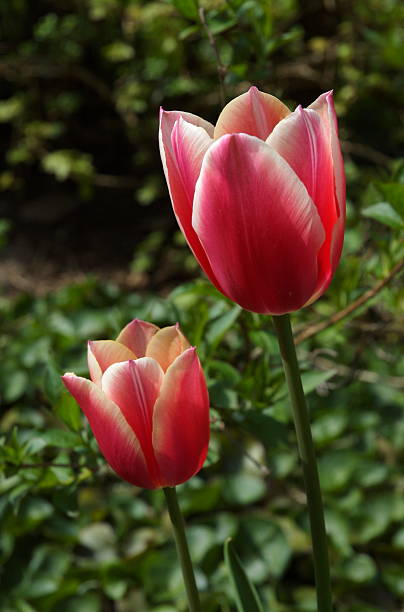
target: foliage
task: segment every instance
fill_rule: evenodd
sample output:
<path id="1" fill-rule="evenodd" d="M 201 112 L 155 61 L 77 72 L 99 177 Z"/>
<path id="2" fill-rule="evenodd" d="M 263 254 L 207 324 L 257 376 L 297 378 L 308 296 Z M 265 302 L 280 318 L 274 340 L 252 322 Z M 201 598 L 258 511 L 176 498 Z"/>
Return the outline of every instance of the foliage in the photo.
<path id="1" fill-rule="evenodd" d="M 168 202 L 157 157 L 156 120 L 159 105 L 190 110 L 214 121 L 221 106 L 215 58 L 195 0 L 154 1 L 122 0 L 44 1 L 12 0 L 0 6 L 2 37 L 0 121 L 3 146 L 0 188 L 12 206 L 11 219 L 0 222 L 0 248 L 6 248 L 18 229 L 20 208 L 31 197 L 57 188 L 74 194 L 80 205 L 74 214 L 99 211 L 99 199 L 124 198 L 128 212 L 137 201 L 136 213 L 150 229 L 137 241 L 131 270 L 150 283 L 143 291 L 133 291 L 91 276 L 45 294 L 2 294 L 0 395 L 2 410 L 0 425 L 1 610 L 5 612 L 98 612 L 102 610 L 174 612 L 187 608 L 162 492 L 141 491 L 120 482 L 104 463 L 78 407 L 58 379 L 65 370 L 86 375 L 85 346 L 87 339 L 110 338 L 136 316 L 163 325 L 178 320 L 192 343 L 196 344 L 208 378 L 212 409 L 212 439 L 207 467 L 179 489 L 205 612 L 233 611 L 234 595 L 224 561 L 223 544 L 229 537 L 265 609 L 312 611 L 315 605 L 307 520 L 298 455 L 276 344 L 269 319 L 244 312 L 219 295 L 206 281 L 195 277 L 171 290 L 174 280 L 196 276 L 188 251 L 170 232 Z M 346 157 L 349 203 L 344 257 L 331 289 L 323 299 L 292 317 L 297 332 L 344 309 L 386 276 L 404 254 L 400 237 L 404 216 L 404 166 L 399 157 L 404 138 L 399 119 L 403 107 L 402 34 L 403 5 L 398 0 L 344 3 L 200 0 L 208 28 L 215 38 L 229 99 L 253 83 L 294 103 L 309 103 L 323 90 L 334 87 Z M 325 500 L 337 610 L 343 612 L 394 612 L 403 606 L 404 516 L 403 488 L 404 424 L 401 296 L 395 279 L 350 316 L 298 345 L 309 402 Z M 168 258 L 171 272 L 158 280 L 156 273 Z M 155 231 L 155 213 L 162 211 L 163 222 Z"/>
<path id="2" fill-rule="evenodd" d="M 6 409 L 2 421 L 3 440 L 1 453 L 3 591 L 2 610 L 19 610 L 88 609 L 100 610 L 103 599 L 135 602 L 139 609 L 175 609 L 164 606 L 175 599 L 178 610 L 186 608 L 161 492 L 140 491 L 120 482 L 104 464 L 72 398 L 64 391 L 57 375 L 65 370 L 85 374 L 85 340 L 113 336 L 133 315 L 161 324 L 178 320 L 191 341 L 197 344 L 209 381 L 213 423 L 209 464 L 199 475 L 179 488 L 180 499 L 189 524 L 190 543 L 206 610 L 227 609 L 223 599 L 232 597 L 220 550 L 226 538 L 232 537 L 247 572 L 266 604 L 277 610 L 293 609 L 293 604 L 309 610 L 314 594 L 303 586 L 311 583 L 308 528 L 297 451 L 277 350 L 269 319 L 244 312 L 219 295 L 206 281 L 198 280 L 177 288 L 167 299 L 124 292 L 91 279 L 38 299 L 25 295 L 3 301 L 2 396 Z M 399 569 L 402 552 L 404 506 L 401 493 L 403 441 L 403 374 L 393 312 L 397 306 L 395 291 L 386 291 L 367 316 L 328 329 L 300 347 L 305 386 L 309 396 L 331 543 L 332 567 L 340 610 L 352 610 L 378 597 L 385 609 L 395 609 L 402 594 Z M 296 319 L 301 326 L 315 316 L 326 316 L 357 297 L 357 287 L 383 273 L 372 258 L 364 259 L 359 230 L 351 227 L 344 262 L 332 291 L 315 307 L 315 314 L 304 310 Z M 354 285 L 348 271 L 365 262 Z M 325 371 L 315 367 L 331 352 L 330 364 Z M 372 338 L 362 331 L 373 325 Z"/>

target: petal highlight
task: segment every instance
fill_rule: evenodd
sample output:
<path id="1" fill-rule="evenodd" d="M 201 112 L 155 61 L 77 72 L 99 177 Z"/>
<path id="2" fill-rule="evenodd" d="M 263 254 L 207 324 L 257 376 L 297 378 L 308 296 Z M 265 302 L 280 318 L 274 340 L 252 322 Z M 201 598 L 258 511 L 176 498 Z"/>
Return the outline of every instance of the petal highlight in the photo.
<path id="1" fill-rule="evenodd" d="M 85 414 L 102 453 L 107 461 L 119 476 L 136 486 L 144 488 L 154 488 L 154 484 L 150 477 L 142 451 L 138 440 L 116 404 L 106 397 L 99 387 L 89 380 L 70 374 L 65 374 L 62 378 L 63 383 L 76 400 Z"/>
<path id="2" fill-rule="evenodd" d="M 188 480 L 192 476 L 201 468 L 206 458 L 209 440 L 209 400 L 204 375 L 195 348 L 189 348 L 177 358 L 167 370 L 155 408 L 153 418 L 153 443 L 155 454 L 162 480 L 163 486 L 172 486 Z"/>
<path id="3" fill-rule="evenodd" d="M 209 258 L 212 267 L 226 295 L 246 309 L 265 314 L 281 314 L 298 309 L 311 297 L 317 281 L 317 255 L 325 237 L 323 228 L 316 208 L 305 187 L 287 163 L 274 149 L 255 137 L 243 134 L 225 135 L 211 146 L 205 157 L 196 187 L 193 217 L 193 225 Z"/>
<path id="4" fill-rule="evenodd" d="M 335 191 L 333 160 L 329 136 L 328 123 L 324 123 L 320 114 L 311 109 L 303 109 L 300 107 L 277 125 L 267 140 L 268 144 L 274 147 L 288 163 L 306 187 L 308 192 L 316 206 L 324 229 L 326 237 L 318 256 L 319 269 L 316 292 L 322 287 L 328 286 L 333 274 L 331 262 L 331 249 L 333 229 L 338 219 L 338 204 Z"/>
<path id="5" fill-rule="evenodd" d="M 146 351 L 146 355 L 154 359 L 160 364 L 160 365 L 164 372 L 178 356 L 191 346 L 180 330 L 178 324 L 177 325 L 166 327 L 159 330 L 150 341 Z"/>
<path id="6" fill-rule="evenodd" d="M 333 229 L 333 235 L 331 247 L 331 260 L 332 272 L 334 273 L 339 262 L 343 245 L 345 220 L 346 214 L 346 185 L 344 165 L 338 134 L 338 124 L 333 99 L 333 92 L 329 91 L 319 96 L 309 107 L 317 112 L 321 116 L 323 123 L 327 126 L 333 161 L 334 171 L 335 188 L 338 205 L 338 220 Z"/>
<path id="7" fill-rule="evenodd" d="M 245 133 L 256 137 L 265 140 L 279 121 L 288 115 L 290 111 L 278 98 L 260 91 L 255 87 L 251 87 L 249 91 L 237 97 L 228 103 L 223 109 L 219 116 L 214 133 L 214 138 L 217 139 L 225 134 L 234 133 Z"/>
<path id="8" fill-rule="evenodd" d="M 213 126 L 193 115 L 176 111 L 162 111 L 160 117 L 159 143 L 162 162 L 175 216 L 180 227 L 191 249 L 199 263 L 213 284 L 217 286 L 217 281 L 199 239 L 192 226 L 192 212 L 195 183 L 198 177 L 203 157 L 203 149 L 207 150 L 212 141 Z M 210 126 L 209 132 L 205 125 Z"/>
<path id="9" fill-rule="evenodd" d="M 158 396 L 163 379 L 163 371 L 156 361 L 147 357 L 143 357 L 133 361 L 112 364 L 105 372 L 102 378 L 102 389 L 106 396 L 118 406 L 128 424 L 138 439 L 147 464 L 149 473 L 156 487 L 161 485 L 152 447 L 152 418 L 154 405 Z"/>
<path id="10" fill-rule="evenodd" d="M 145 356 L 147 344 L 155 333 L 160 329 L 155 325 L 138 319 L 134 319 L 127 325 L 121 331 L 115 341 L 124 345 L 132 351 L 136 358 L 143 357 Z M 135 357 L 130 357 L 127 359 L 132 359 Z"/>
<path id="11" fill-rule="evenodd" d="M 130 349 L 118 342 L 110 340 L 103 340 L 99 341 L 88 341 L 88 352 L 87 354 L 90 376 L 93 382 L 99 384 L 103 373 L 111 364 L 136 358 L 135 354 Z"/>

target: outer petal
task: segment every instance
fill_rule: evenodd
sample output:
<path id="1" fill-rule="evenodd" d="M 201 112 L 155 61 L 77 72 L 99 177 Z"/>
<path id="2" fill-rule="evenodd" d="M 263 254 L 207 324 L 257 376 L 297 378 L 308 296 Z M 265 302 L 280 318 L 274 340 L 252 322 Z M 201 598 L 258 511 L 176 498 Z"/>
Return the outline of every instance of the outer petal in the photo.
<path id="1" fill-rule="evenodd" d="M 63 383 L 79 404 L 86 416 L 102 453 L 107 461 L 120 477 L 139 487 L 146 488 L 154 488 L 154 484 L 150 477 L 138 440 L 121 413 L 117 405 L 107 398 L 97 385 L 88 380 L 69 373 L 62 377 Z"/>
<path id="2" fill-rule="evenodd" d="M 159 393 L 163 378 L 163 373 L 158 363 L 154 360 L 146 357 L 132 361 L 112 364 L 105 372 L 102 378 L 102 389 L 106 396 L 118 406 L 128 424 L 135 433 L 138 439 L 143 452 L 151 479 L 156 487 L 161 486 L 152 446 L 152 418 L 154 406 Z"/>
<path id="3" fill-rule="evenodd" d="M 194 348 L 189 348 L 176 359 L 166 372 L 160 394 L 155 406 L 153 418 L 153 444 L 163 486 L 173 486 L 187 480 L 201 468 L 206 458 L 209 440 L 209 400 L 204 376 L 198 357 Z"/>
<path id="4" fill-rule="evenodd" d="M 334 272 L 338 264 L 342 250 L 343 242 L 346 211 L 346 187 L 344 165 L 338 134 L 338 128 L 337 119 L 334 106 L 332 91 L 320 95 L 309 107 L 319 113 L 324 123 L 328 128 L 329 142 L 330 140 L 334 169 L 335 187 L 338 205 L 338 220 L 335 225 L 333 231 L 333 236 L 331 248 L 331 260 L 333 272 Z"/>
<path id="5" fill-rule="evenodd" d="M 128 347 L 134 354 L 137 358 L 145 356 L 146 348 L 148 343 L 153 335 L 160 329 L 155 325 L 138 319 L 134 319 L 129 324 L 124 327 L 117 337 L 116 341 Z M 135 357 L 131 357 L 132 360 Z"/>
<path id="6" fill-rule="evenodd" d="M 196 116 L 186 113 L 162 111 L 160 117 L 160 129 L 159 134 L 160 152 L 174 212 L 179 225 L 188 243 L 196 258 L 213 284 L 218 285 L 206 255 L 194 230 L 191 223 L 195 183 L 199 175 L 203 157 L 212 141 L 213 131 L 213 126 Z"/>
<path id="7" fill-rule="evenodd" d="M 165 371 L 178 356 L 191 346 L 180 330 L 178 324 L 177 325 L 163 328 L 156 333 L 150 341 L 147 347 L 146 355 L 156 360 L 162 368 Z"/>
<path id="8" fill-rule="evenodd" d="M 215 140 L 224 134 L 233 133 L 245 133 L 259 138 L 265 140 L 278 122 L 289 114 L 290 110 L 277 98 L 269 94 L 260 91 L 255 87 L 251 87 L 248 92 L 237 97 L 228 103 L 223 109 L 219 117 L 215 129 L 214 134 Z"/>
<path id="9" fill-rule="evenodd" d="M 315 293 L 321 288 L 328 286 L 333 274 L 333 270 L 331 262 L 331 247 L 334 227 L 338 219 L 338 204 L 335 191 L 333 160 L 329 135 L 328 125 L 316 111 L 299 107 L 291 114 L 278 124 L 266 141 L 277 150 L 292 168 L 307 188 L 308 192 L 316 206 L 325 230 L 326 238 L 319 254 L 319 264 L 318 281 Z"/>
<path id="10" fill-rule="evenodd" d="M 325 237 L 323 228 L 317 211 L 305 187 L 282 157 L 272 148 L 256 138 L 242 134 L 234 134 L 223 137 L 210 148 L 204 159 L 200 177 L 196 187 L 193 220 L 193 225 L 203 245 L 220 284 L 231 299 L 247 309 L 261 313 L 281 314 L 298 309 L 309 299 L 315 289 L 317 278 L 317 255 Z"/>
<path id="11" fill-rule="evenodd" d="M 127 361 L 123 363 L 114 363 L 106 371 L 102 378 L 102 390 L 120 409 L 127 422 L 136 435 L 144 455 L 150 476 L 155 488 L 160 486 L 160 479 L 152 445 L 152 422 L 153 410 L 163 379 L 163 372 L 157 362 L 147 357 L 142 357 L 134 361 Z"/>
<path id="12" fill-rule="evenodd" d="M 108 340 L 104 340 L 100 341 L 88 341 L 88 351 L 87 356 L 91 380 L 99 385 L 103 372 L 112 364 L 118 362 L 136 358 L 135 354 L 130 349 L 116 341 Z"/>

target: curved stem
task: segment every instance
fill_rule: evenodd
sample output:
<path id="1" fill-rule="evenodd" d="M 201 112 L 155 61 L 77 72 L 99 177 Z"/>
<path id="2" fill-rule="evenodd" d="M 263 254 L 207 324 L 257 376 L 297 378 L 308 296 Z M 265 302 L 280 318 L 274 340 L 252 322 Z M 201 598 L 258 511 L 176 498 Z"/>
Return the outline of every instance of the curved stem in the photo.
<path id="1" fill-rule="evenodd" d="M 185 523 L 180 509 L 178 503 L 175 487 L 164 487 L 163 491 L 165 495 L 169 513 L 173 528 L 175 541 L 180 562 L 189 604 L 189 608 L 191 612 L 201 612 L 201 606 L 192 565 L 185 533 Z"/>
<path id="2" fill-rule="evenodd" d="M 302 385 L 291 328 L 289 314 L 278 316 L 273 316 L 273 321 L 279 344 L 286 381 L 292 406 L 293 416 L 298 443 L 299 453 L 302 461 L 310 522 L 318 608 L 318 612 L 332 612 L 332 604 L 327 539 L 325 528 L 324 512 L 317 466 L 306 401 Z"/>

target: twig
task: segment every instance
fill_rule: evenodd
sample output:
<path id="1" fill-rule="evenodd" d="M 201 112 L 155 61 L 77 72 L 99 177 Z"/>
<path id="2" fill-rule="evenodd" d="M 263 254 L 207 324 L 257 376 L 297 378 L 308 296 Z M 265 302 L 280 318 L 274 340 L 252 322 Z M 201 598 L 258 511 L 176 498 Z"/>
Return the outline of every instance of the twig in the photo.
<path id="1" fill-rule="evenodd" d="M 380 281 L 343 309 L 335 313 L 328 318 L 315 324 L 309 326 L 295 336 L 295 345 L 299 344 L 316 334 L 339 322 L 377 295 L 402 269 L 404 265 L 404 259 L 402 259 L 394 266 L 386 277 Z"/>
<path id="2" fill-rule="evenodd" d="M 224 76 L 228 70 L 221 61 L 220 55 L 218 49 L 215 38 L 208 25 L 206 21 L 204 7 L 199 7 L 199 14 L 200 20 L 205 30 L 210 44 L 212 48 L 215 55 L 217 67 L 218 76 L 219 80 L 219 87 L 220 99 L 222 107 L 225 105 L 226 91 L 225 93 Z"/>
<path id="3" fill-rule="evenodd" d="M 5 460 L 5 463 L 9 465 L 20 469 L 21 468 L 25 469 L 26 468 L 37 468 L 41 469 L 50 468 L 67 468 L 76 470 L 80 468 L 85 468 L 90 470 L 94 472 L 98 471 L 99 467 L 93 467 L 86 465 L 69 464 L 61 463 L 55 463 L 51 461 L 46 462 L 34 463 L 19 463 L 17 464 L 9 460 Z"/>
<path id="4" fill-rule="evenodd" d="M 342 141 L 341 143 L 343 152 L 350 153 L 357 156 L 368 160 L 378 165 L 384 165 L 389 166 L 392 160 L 393 159 L 384 154 L 368 146 L 361 143 L 356 143 L 348 141 Z"/>
<path id="5" fill-rule="evenodd" d="M 335 370 L 337 374 L 344 377 L 348 377 L 371 384 L 384 384 L 392 388 L 399 389 L 404 389 L 404 377 L 392 376 L 383 376 L 375 372 L 368 370 L 360 370 L 341 364 L 336 363 L 330 359 L 323 357 L 314 357 L 312 360 L 313 365 L 321 371 L 326 371 Z M 310 358 L 310 354 L 305 356 Z"/>
<path id="6" fill-rule="evenodd" d="M 101 174 L 95 174 L 92 178 L 93 185 L 101 187 L 116 189 L 133 189 L 136 187 L 137 183 L 134 177 L 128 176 L 115 175 Z"/>
<path id="7" fill-rule="evenodd" d="M 113 97 L 107 85 L 96 75 L 82 66 L 67 66 L 60 64 L 54 64 L 44 61 L 39 58 L 37 62 L 29 63 L 18 60 L 4 61 L 0 62 L 0 74 L 6 79 L 18 81 L 29 79 L 35 79 L 39 78 L 47 80 L 61 78 L 61 79 L 68 78 L 80 81 L 91 89 L 96 92 L 99 97 L 109 104 L 114 105 Z"/>

